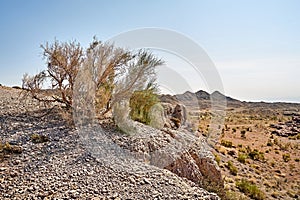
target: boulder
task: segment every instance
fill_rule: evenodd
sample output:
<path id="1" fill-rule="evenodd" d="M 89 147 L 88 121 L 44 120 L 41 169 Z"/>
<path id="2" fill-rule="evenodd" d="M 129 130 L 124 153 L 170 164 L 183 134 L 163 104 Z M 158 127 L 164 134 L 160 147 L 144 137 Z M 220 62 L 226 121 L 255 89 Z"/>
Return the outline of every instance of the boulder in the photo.
<path id="1" fill-rule="evenodd" d="M 164 113 L 164 109 L 162 105 L 160 104 L 154 104 L 156 105 L 152 106 L 149 112 L 150 123 L 149 125 L 154 128 L 158 129 L 162 129 L 164 126 L 166 122 L 165 116 Z"/>
<path id="2" fill-rule="evenodd" d="M 204 142 L 199 141 L 193 145 L 188 151 L 183 154 L 171 164 L 165 167 L 167 169 L 181 177 L 186 178 L 198 184 L 205 189 L 209 191 L 219 192 L 223 190 L 224 184 L 219 166 L 217 164 L 211 151 L 209 149 L 211 148 Z"/>
<path id="3" fill-rule="evenodd" d="M 161 103 L 162 107 L 163 105 L 164 111 L 165 125 L 163 125 L 167 128 L 175 129 L 175 130 L 186 124 L 187 114 L 186 108 L 184 105 L 180 104 Z"/>

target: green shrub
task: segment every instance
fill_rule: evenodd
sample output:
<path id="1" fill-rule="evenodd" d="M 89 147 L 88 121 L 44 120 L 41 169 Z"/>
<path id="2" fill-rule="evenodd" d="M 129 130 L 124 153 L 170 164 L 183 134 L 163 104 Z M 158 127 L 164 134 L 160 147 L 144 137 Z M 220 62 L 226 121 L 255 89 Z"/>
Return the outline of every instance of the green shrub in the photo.
<path id="1" fill-rule="evenodd" d="M 245 179 L 241 179 L 243 180 L 236 182 L 236 185 L 239 190 L 251 198 L 257 200 L 264 200 L 265 198 L 265 194 L 254 184 L 250 182 Z"/>
<path id="2" fill-rule="evenodd" d="M 231 174 L 235 176 L 237 175 L 238 171 L 237 167 L 233 165 L 232 161 L 228 161 L 226 167 L 227 168 L 228 168 Z"/>
<path id="3" fill-rule="evenodd" d="M 149 112 L 152 106 L 159 102 L 159 100 L 153 89 L 148 89 L 140 91 L 135 91 L 131 97 L 130 100 L 130 109 L 131 107 L 130 115 L 131 119 L 135 120 L 148 125 L 150 124 L 150 119 Z"/>
<path id="4" fill-rule="evenodd" d="M 215 158 L 215 162 L 216 161 L 219 166 L 220 164 L 221 159 L 220 156 L 218 154 L 214 154 Z"/>
<path id="5" fill-rule="evenodd" d="M 237 160 L 240 162 L 245 164 L 246 163 L 247 155 L 243 154 L 239 154 Z"/>
<path id="6" fill-rule="evenodd" d="M 249 152 L 248 154 L 249 158 L 251 158 L 253 160 L 264 160 L 264 153 L 257 150 L 257 149 L 253 149 L 255 150 Z"/>
<path id="7" fill-rule="evenodd" d="M 225 147 L 231 148 L 232 146 L 232 142 L 231 141 L 221 140 L 221 145 Z"/>

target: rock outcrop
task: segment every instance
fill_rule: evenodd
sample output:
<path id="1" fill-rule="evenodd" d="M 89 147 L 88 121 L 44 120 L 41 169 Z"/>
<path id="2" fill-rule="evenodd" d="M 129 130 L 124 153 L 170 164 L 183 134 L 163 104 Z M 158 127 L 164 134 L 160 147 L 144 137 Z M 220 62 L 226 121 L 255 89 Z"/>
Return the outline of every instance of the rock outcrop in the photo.
<path id="1" fill-rule="evenodd" d="M 210 191 L 221 191 L 224 186 L 220 170 L 216 162 L 209 146 L 203 138 L 201 139 L 197 136 L 187 131 L 181 129 L 177 130 L 173 130 L 169 128 L 165 128 L 161 130 L 151 128 L 137 122 L 135 125 L 139 134 L 135 134 L 128 137 L 124 141 L 124 138 L 120 137 L 119 138 L 115 137 L 114 141 L 124 148 L 134 152 L 137 157 L 144 159 L 145 162 L 158 167 L 167 169 L 179 176 L 187 179 Z"/>
<path id="2" fill-rule="evenodd" d="M 292 115 L 292 120 L 290 120 L 284 123 L 275 124 L 271 124 L 270 127 L 276 129 L 272 131 L 272 135 L 273 134 L 283 137 L 295 136 L 299 134 L 300 134 L 300 116 L 296 115 Z"/>

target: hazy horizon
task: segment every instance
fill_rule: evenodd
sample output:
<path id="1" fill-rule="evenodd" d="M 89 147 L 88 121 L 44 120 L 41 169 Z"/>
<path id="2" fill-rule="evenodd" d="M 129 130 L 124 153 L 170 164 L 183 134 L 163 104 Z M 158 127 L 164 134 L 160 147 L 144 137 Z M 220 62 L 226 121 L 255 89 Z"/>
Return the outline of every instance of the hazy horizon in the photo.
<path id="1" fill-rule="evenodd" d="M 23 74 L 27 72 L 32 75 L 47 67 L 42 59 L 40 45 L 46 42 L 53 42 L 55 38 L 60 41 L 70 41 L 75 39 L 85 47 L 91 42 L 94 35 L 99 39 L 104 41 L 122 32 L 145 27 L 156 27 L 176 31 L 190 38 L 203 48 L 215 65 L 222 80 L 225 94 L 233 98 L 244 101 L 287 102 L 300 102 L 300 15 L 298 11 L 300 7 L 300 2 L 295 0 L 281 1 L 277 0 L 255 1 L 192 1 L 160 1 L 156 0 L 142 2 L 135 0 L 123 1 L 71 1 L 59 0 L 41 2 L 32 0 L 26 1 L 4 1 L 0 3 L 1 18 L 0 57 L 0 84 L 8 86 L 20 85 Z M 187 91 L 195 92 L 199 90 L 208 91 L 204 81 L 189 70 L 189 64 L 171 55 L 159 52 L 154 52 L 166 61 L 166 66 L 173 69 L 188 82 L 188 88 L 181 84 L 173 85 L 180 93 Z"/>

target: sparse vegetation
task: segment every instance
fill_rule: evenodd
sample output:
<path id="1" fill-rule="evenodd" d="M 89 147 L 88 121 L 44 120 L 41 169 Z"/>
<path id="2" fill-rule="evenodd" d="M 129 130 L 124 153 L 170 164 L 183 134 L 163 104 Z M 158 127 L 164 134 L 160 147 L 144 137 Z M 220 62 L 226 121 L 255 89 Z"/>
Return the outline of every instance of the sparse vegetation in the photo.
<path id="1" fill-rule="evenodd" d="M 232 163 L 232 161 L 228 161 L 226 167 L 227 168 L 228 168 L 231 174 L 235 176 L 237 175 L 238 171 L 237 167 L 233 165 L 235 164 Z"/>
<path id="2" fill-rule="evenodd" d="M 243 178 L 251 185 L 247 188 L 255 188 L 246 195 L 253 199 L 267 199 L 272 198 L 271 195 L 277 191 L 276 198 L 288 199 L 295 196 L 280 191 L 279 188 L 283 189 L 283 191 L 297 191 L 299 183 L 297 180 L 291 181 L 290 176 L 292 175 L 298 179 L 297 170 L 299 171 L 299 165 L 300 159 L 296 151 L 300 149 L 300 145 L 296 138 L 298 134 L 291 136 L 282 136 L 272 133 L 273 127 L 280 127 L 280 124 L 276 124 L 279 118 L 281 120 L 281 124 L 285 124 L 287 121 L 292 120 L 290 116 L 284 116 L 281 108 L 267 109 L 268 105 L 263 104 L 260 108 L 255 105 L 247 104 L 251 109 L 241 107 L 228 109 L 225 130 L 222 136 L 219 140 L 220 144 L 216 149 L 218 153 L 224 157 L 227 161 L 219 166 L 223 170 L 225 186 L 228 195 L 228 199 L 240 199 L 244 196 L 239 192 L 235 192 L 238 185 L 232 186 L 232 180 L 236 180 L 240 183 Z M 282 129 L 278 129 L 278 132 L 286 132 L 284 125 Z M 236 167 L 238 176 L 234 175 L 235 171 L 232 166 Z M 288 162 L 284 162 L 283 155 L 288 154 L 291 156 L 284 155 Z M 261 184 L 265 186 L 261 188 L 257 187 Z M 277 117 L 276 121 L 270 121 L 276 118 Z M 242 136 L 245 133 L 246 138 Z M 298 106 L 294 110 L 299 109 Z M 274 123 L 274 126 L 269 125 Z M 236 132 L 240 133 L 237 136 Z M 255 193 L 257 194 L 255 198 Z"/>
<path id="3" fill-rule="evenodd" d="M 232 142 L 231 141 L 221 140 L 221 145 L 225 147 L 231 148 L 232 146 Z"/>
<path id="4" fill-rule="evenodd" d="M 264 200 L 265 198 L 265 194 L 254 184 L 250 182 L 245 179 L 241 179 L 243 180 L 236 182 L 236 185 L 239 190 L 244 193 L 251 198 L 257 200 Z"/>
<path id="5" fill-rule="evenodd" d="M 284 161 L 285 162 L 289 162 L 291 159 L 290 154 L 283 154 L 282 157 Z"/>
<path id="6" fill-rule="evenodd" d="M 12 145 L 7 142 L 5 143 L 0 142 L 0 156 L 2 153 L 2 156 L 6 154 L 18 154 L 22 153 L 22 148 L 20 146 L 16 145 Z"/>
<path id="7" fill-rule="evenodd" d="M 237 160 L 242 163 L 245 164 L 246 163 L 247 155 L 240 153 L 239 152 Z"/>
<path id="8" fill-rule="evenodd" d="M 215 162 L 216 161 L 219 166 L 220 164 L 221 159 L 220 156 L 218 154 L 214 154 L 215 158 Z"/>
<path id="9" fill-rule="evenodd" d="M 36 134 L 32 134 L 31 137 L 30 136 L 32 142 L 35 143 L 41 143 L 48 142 L 49 141 L 49 137 L 48 137 L 44 135 Z"/>
<path id="10" fill-rule="evenodd" d="M 258 149 L 251 150 L 250 148 L 250 151 L 248 153 L 249 158 L 251 158 L 253 160 L 260 160 L 260 161 L 264 160 L 264 153 L 257 150 Z"/>

